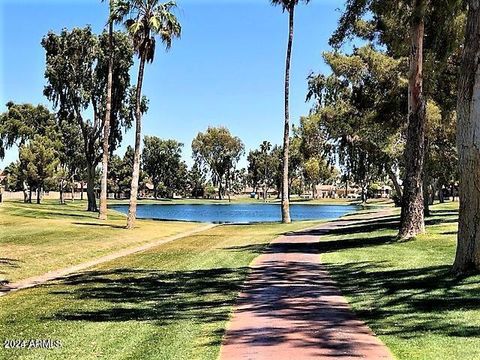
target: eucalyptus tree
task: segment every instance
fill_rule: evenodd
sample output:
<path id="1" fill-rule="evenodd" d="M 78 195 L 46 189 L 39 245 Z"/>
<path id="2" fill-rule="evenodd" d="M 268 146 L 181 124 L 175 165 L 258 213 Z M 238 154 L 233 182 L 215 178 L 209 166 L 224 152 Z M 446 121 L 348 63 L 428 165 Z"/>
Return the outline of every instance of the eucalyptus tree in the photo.
<path id="1" fill-rule="evenodd" d="M 284 87 L 285 97 L 285 118 L 284 125 L 283 148 L 282 200 L 282 223 L 290 223 L 291 221 L 289 205 L 289 169 L 290 125 L 289 99 L 290 83 L 290 73 L 292 49 L 294 33 L 294 17 L 295 7 L 299 4 L 300 0 L 271 0 L 272 5 L 282 7 L 283 12 L 288 12 L 289 16 L 289 30 L 286 56 L 285 77 Z M 311 0 L 302 0 L 303 3 L 307 4 Z"/>
<path id="2" fill-rule="evenodd" d="M 480 179 L 479 175 L 480 161 L 480 154 L 478 150 L 480 142 L 480 134 L 478 130 L 480 125 L 480 105 L 478 100 L 480 96 L 480 0 L 468 0 L 468 15 L 465 36 L 464 48 L 458 83 L 459 87 L 457 108 L 458 118 L 457 142 L 459 158 L 460 180 L 459 192 L 460 198 L 460 204 L 458 242 L 453 269 L 458 275 L 480 270 L 480 225 L 478 220 L 480 215 Z"/>
<path id="3" fill-rule="evenodd" d="M 110 150 L 109 145 L 112 102 L 113 74 L 114 49 L 113 46 L 113 26 L 114 20 L 112 10 L 113 0 L 109 0 L 108 36 L 108 69 L 107 76 L 106 99 L 105 113 L 104 117 L 103 132 L 102 166 L 101 185 L 100 200 L 99 219 L 103 220 L 107 220 L 107 194 L 108 172 L 108 163 Z"/>
<path id="4" fill-rule="evenodd" d="M 63 29 L 59 35 L 52 32 L 48 33 L 42 40 L 42 45 L 46 52 L 46 65 L 45 77 L 47 81 L 47 85 L 44 90 L 44 95 L 53 102 L 54 106 L 58 111 L 57 115 L 60 120 L 75 124 L 82 135 L 83 147 L 86 162 L 87 178 L 88 211 L 97 211 L 96 199 L 94 190 L 96 173 L 96 168 L 102 158 L 101 145 L 106 109 L 109 60 L 110 56 L 108 34 L 104 33 L 99 36 L 93 34 L 90 27 L 82 28 L 76 28 L 70 31 Z M 112 152 L 118 145 L 122 138 L 122 129 L 130 127 L 133 117 L 133 109 L 130 85 L 129 71 L 133 63 L 133 50 L 127 35 L 116 31 L 113 35 L 113 46 L 116 57 L 113 68 L 113 87 L 110 116 L 109 151 Z M 91 108 L 94 119 L 86 118 Z"/>
<path id="5" fill-rule="evenodd" d="M 244 153 L 244 146 L 240 138 L 231 135 L 230 131 L 224 127 L 209 127 L 204 133 L 200 132 L 194 139 L 192 143 L 193 159 L 199 164 L 210 171 L 214 185 L 218 185 L 218 193 L 219 199 L 223 199 L 226 186 L 228 190 L 229 179 L 234 170 L 240 158 Z"/>
<path id="6" fill-rule="evenodd" d="M 124 21 L 125 25 L 133 40 L 134 47 L 140 61 L 138 72 L 135 115 L 136 121 L 134 159 L 130 197 L 130 202 L 127 221 L 127 228 L 132 229 L 135 225 L 140 167 L 141 143 L 142 115 L 141 104 L 143 80 L 144 76 L 145 64 L 153 62 L 155 53 L 156 41 L 156 36 L 158 36 L 164 45 L 166 50 L 171 48 L 173 40 L 180 37 L 181 33 L 181 26 L 173 12 L 177 4 L 173 1 L 162 3 L 157 0 L 116 0 L 113 4 L 113 16 L 118 21 Z"/>

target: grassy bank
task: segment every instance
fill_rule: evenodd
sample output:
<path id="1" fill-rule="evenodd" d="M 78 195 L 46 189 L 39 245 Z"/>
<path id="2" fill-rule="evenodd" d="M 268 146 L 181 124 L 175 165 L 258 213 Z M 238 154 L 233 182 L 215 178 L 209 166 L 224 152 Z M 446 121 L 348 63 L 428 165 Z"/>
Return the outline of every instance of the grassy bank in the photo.
<path id="1" fill-rule="evenodd" d="M 124 215 L 111 211 L 108 222 L 102 222 L 97 219 L 97 214 L 84 212 L 86 204 L 82 202 L 69 203 L 65 205 L 60 205 L 52 201 L 41 205 L 33 204 L 24 204 L 20 202 L 6 202 L 0 205 L 0 280 L 14 281 L 42 274 L 48 271 L 70 266 L 96 258 L 114 251 L 130 247 L 191 230 L 202 225 L 192 223 L 178 222 L 138 221 L 138 227 L 132 231 L 123 230 L 126 222 Z"/>
<path id="2" fill-rule="evenodd" d="M 464 279 L 456 279 L 450 275 L 449 271 L 454 258 L 457 226 L 457 202 L 443 205 L 434 205 L 431 217 L 427 218 L 427 233 L 412 241 L 397 243 L 395 239 L 399 219 L 395 216 L 340 230 L 324 238 L 321 244 L 322 259 L 359 316 L 372 328 L 389 347 L 398 359 L 433 359 L 480 359 L 480 276 L 474 276 Z"/>
<path id="3" fill-rule="evenodd" d="M 224 330 L 237 295 L 248 271 L 248 266 L 268 242 L 282 233 L 310 226 L 315 222 L 300 222 L 292 224 L 225 225 L 136 254 L 107 263 L 64 280 L 0 297 L 0 339 L 52 339 L 61 341 L 62 347 L 53 349 L 0 349 L 0 358 L 40 359 L 216 359 Z M 29 225 L 23 231 L 32 231 L 30 211 L 21 215 L 17 213 L 16 221 Z M 39 221 L 53 217 L 58 221 L 68 221 L 47 211 Z M 141 229 L 150 225 L 142 222 Z M 52 207 L 51 211 L 56 212 L 59 207 Z M 92 225 L 92 231 L 98 229 Z"/>

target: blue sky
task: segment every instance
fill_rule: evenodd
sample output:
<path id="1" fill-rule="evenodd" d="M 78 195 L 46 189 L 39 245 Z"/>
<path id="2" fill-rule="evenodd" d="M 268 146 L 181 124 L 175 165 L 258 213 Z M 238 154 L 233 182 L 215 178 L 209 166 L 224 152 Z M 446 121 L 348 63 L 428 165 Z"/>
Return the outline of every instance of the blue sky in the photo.
<path id="1" fill-rule="evenodd" d="M 288 19 L 279 7 L 272 7 L 268 0 L 178 0 L 179 8 L 177 14 L 183 26 L 183 37 L 174 43 L 173 47 L 167 54 L 158 46 L 154 63 L 147 66 L 143 92 L 150 99 L 149 112 L 144 117 L 143 134 L 176 139 L 184 143 L 184 158 L 191 165 L 191 141 L 199 131 L 203 131 L 210 125 L 224 125 L 244 142 L 247 150 L 255 148 L 264 140 L 280 144 L 282 139 L 283 109 L 283 88 Z M 39 42 L 50 29 L 58 33 L 62 28 L 80 27 L 90 24 L 97 33 L 104 28 L 108 10 L 107 5 L 99 0 L 0 0 L 0 50 L 1 85 L 0 90 L 0 111 L 4 111 L 6 101 L 50 104 L 43 96 L 45 54 Z M 314 0 L 307 6 L 301 4 L 297 8 L 291 79 L 291 119 L 296 124 L 300 116 L 308 113 L 310 105 L 305 103 L 306 78 L 310 72 L 328 72 L 321 58 L 322 52 L 328 50 L 328 38 L 336 26 L 343 0 Z M 0 161 L 0 168 L 17 159 L 16 149 L 8 152 L 4 161 Z M 125 135 L 120 154 L 134 139 L 133 130 Z M 132 80 L 136 79 L 136 67 L 132 71 Z"/>

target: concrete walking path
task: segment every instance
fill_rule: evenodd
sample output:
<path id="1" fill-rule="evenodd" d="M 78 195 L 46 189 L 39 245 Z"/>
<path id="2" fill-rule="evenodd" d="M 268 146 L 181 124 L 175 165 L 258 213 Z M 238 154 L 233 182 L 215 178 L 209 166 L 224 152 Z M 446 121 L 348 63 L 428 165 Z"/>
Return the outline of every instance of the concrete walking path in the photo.
<path id="1" fill-rule="evenodd" d="M 0 286 L 0 296 L 3 296 L 12 292 L 28 288 L 34 287 L 38 285 L 44 284 L 49 281 L 55 280 L 103 263 L 137 253 L 142 252 L 166 243 L 193 235 L 210 229 L 216 226 L 216 224 L 210 224 L 185 232 L 179 233 L 179 234 L 164 238 L 138 246 L 121 250 L 101 257 L 96 259 L 65 268 L 51 271 L 41 275 L 28 278 L 6 285 Z"/>
<path id="2" fill-rule="evenodd" d="M 352 359 L 394 359 L 389 350 L 364 323 L 357 319 L 326 270 L 320 263 L 320 256 L 318 246 L 320 235 L 351 225 L 357 225 L 391 215 L 391 210 L 384 210 L 373 214 L 361 214 L 328 223 L 315 228 L 285 235 L 273 241 L 267 251 L 256 259 L 252 266 L 252 270 L 240 295 L 231 320 L 227 329 L 220 352 L 220 360 L 261 360 Z"/>

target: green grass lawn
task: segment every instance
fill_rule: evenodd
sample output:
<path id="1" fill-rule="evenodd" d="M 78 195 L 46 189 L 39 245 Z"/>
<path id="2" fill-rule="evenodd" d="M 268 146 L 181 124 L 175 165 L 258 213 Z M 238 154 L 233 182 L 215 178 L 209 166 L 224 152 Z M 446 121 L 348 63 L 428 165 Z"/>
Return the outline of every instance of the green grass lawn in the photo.
<path id="1" fill-rule="evenodd" d="M 124 215 L 111 211 L 108 222 L 97 221 L 98 215 L 84 211 L 86 204 L 79 201 L 62 205 L 52 201 L 41 205 L 16 202 L 5 202 L 0 205 L 0 280 L 15 281 L 44 273 L 48 271 L 66 267 L 87 261 L 115 251 L 167 237 L 203 226 L 199 224 L 183 222 L 166 222 L 139 220 L 137 228 L 131 231 L 124 231 L 126 220 Z"/>
<path id="2" fill-rule="evenodd" d="M 213 359 L 217 357 L 222 336 L 238 292 L 248 272 L 248 266 L 270 240 L 282 233 L 311 226 L 312 222 L 290 224 L 225 225 L 93 268 L 64 280 L 0 297 L 0 339 L 53 339 L 62 341 L 62 347 L 50 350 L 0 349 L 0 358 L 51 359 Z M 457 280 L 448 273 L 454 257 L 457 225 L 457 203 L 433 206 L 432 216 L 427 219 L 427 233 L 409 242 L 396 242 L 398 215 L 391 216 L 340 229 L 321 239 L 320 248 L 322 259 L 357 313 L 389 347 L 398 359 L 480 359 L 480 275 Z M 50 204 L 39 206 L 6 203 L 1 215 L 2 229 L 8 229 L 11 244 L 16 237 L 27 244 L 37 230 L 44 233 L 45 245 L 58 252 L 64 251 L 55 242 L 81 250 L 75 229 L 81 229 L 78 236 L 86 240 L 85 231 L 95 233 L 107 242 L 107 232 L 114 243 L 116 236 L 127 241 L 131 233 L 114 227 L 99 227 L 94 217 L 88 218 L 78 205 L 65 207 Z M 170 225 L 185 226 L 189 224 L 140 221 L 137 235 L 158 233 L 158 228 Z M 124 217 L 113 213 L 111 224 L 123 225 Z M 366 212 L 385 204 L 381 202 L 367 206 Z M 25 224 L 17 231 L 15 224 Z M 68 235 L 54 235 L 68 230 Z M 78 226 L 77 222 L 93 223 Z M 43 261 L 53 261 L 45 256 Z"/>
<path id="3" fill-rule="evenodd" d="M 413 360 L 466 359 L 480 359 L 480 276 L 473 276 L 463 279 L 456 279 L 450 275 L 449 271 L 454 258 L 456 241 L 458 202 L 432 206 L 432 216 L 427 219 L 427 233 L 414 240 L 403 242 L 395 242 L 398 223 L 396 216 L 341 230 L 324 238 L 321 244 L 322 260 L 336 280 L 355 311 L 387 345 L 398 359 Z"/>
<path id="4" fill-rule="evenodd" d="M 218 355 L 221 339 L 235 300 L 248 271 L 248 266 L 268 242 L 284 232 L 312 226 L 315 222 L 300 222 L 288 225 L 277 224 L 231 225 L 220 226 L 199 234 L 164 244 L 151 250 L 115 260 L 66 279 L 36 288 L 12 293 L 0 298 L 0 339 L 53 339 L 62 341 L 62 347 L 50 350 L 36 349 L 0 349 L 0 358 L 46 359 L 215 359 Z M 25 216 L 19 217 L 18 221 L 28 221 Z"/>

